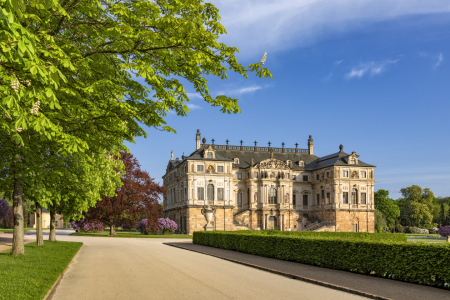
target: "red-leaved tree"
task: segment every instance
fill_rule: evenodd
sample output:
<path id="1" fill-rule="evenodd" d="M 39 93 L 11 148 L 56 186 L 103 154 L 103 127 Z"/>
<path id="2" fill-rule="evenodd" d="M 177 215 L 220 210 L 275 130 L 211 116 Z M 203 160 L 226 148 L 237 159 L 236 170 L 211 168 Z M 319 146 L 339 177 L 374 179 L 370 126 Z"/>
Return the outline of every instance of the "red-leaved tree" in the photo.
<path id="1" fill-rule="evenodd" d="M 131 224 L 137 222 L 141 216 L 148 219 L 151 224 L 154 224 L 155 232 L 158 225 L 158 218 L 162 213 L 162 207 L 159 203 L 160 199 L 165 196 L 166 191 L 165 188 L 154 181 L 147 172 L 141 170 L 137 160 L 132 154 L 121 152 L 121 159 L 125 167 L 125 173 L 121 179 L 123 184 L 121 187 L 116 189 L 117 196 L 113 197 L 109 197 L 103 196 L 102 201 L 98 202 L 95 207 L 91 207 L 85 215 L 85 218 L 89 220 L 99 220 L 105 224 L 110 226 L 110 235 L 116 235 L 116 227 L 125 224 Z"/>

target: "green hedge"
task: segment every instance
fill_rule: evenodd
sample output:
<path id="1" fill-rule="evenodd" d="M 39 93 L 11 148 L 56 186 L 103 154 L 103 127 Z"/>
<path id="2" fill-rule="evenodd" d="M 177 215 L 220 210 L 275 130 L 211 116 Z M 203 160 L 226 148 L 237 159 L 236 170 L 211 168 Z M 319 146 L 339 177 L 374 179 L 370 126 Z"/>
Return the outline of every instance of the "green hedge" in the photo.
<path id="1" fill-rule="evenodd" d="M 393 242 L 385 242 L 366 240 L 356 240 L 341 238 L 326 238 L 286 234 L 273 235 L 261 233 L 225 232 L 213 231 L 215 232 L 194 232 L 193 243 L 262 256 L 329 268 L 348 271 L 420 284 L 449 288 L 445 283 L 450 283 L 450 245 L 446 243 L 440 244 Z"/>
<path id="2" fill-rule="evenodd" d="M 355 232 L 324 232 L 302 231 L 285 231 L 271 230 L 253 231 L 245 230 L 243 231 L 239 231 L 240 233 L 262 235 L 280 235 L 291 236 L 308 237 L 331 238 L 340 238 L 358 240 L 386 241 L 407 242 L 407 234 L 377 233 L 367 233 L 363 232 L 359 233 Z"/>

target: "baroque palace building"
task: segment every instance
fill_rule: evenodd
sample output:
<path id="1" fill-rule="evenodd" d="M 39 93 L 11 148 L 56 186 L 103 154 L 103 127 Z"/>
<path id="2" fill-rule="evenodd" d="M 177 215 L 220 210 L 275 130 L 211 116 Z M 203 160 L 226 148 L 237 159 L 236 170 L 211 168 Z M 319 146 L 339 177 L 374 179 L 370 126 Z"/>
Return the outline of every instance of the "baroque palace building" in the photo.
<path id="1" fill-rule="evenodd" d="M 201 141 L 200 131 L 196 130 L 196 150 L 188 156 L 173 159 L 173 151 L 163 179 L 167 192 L 163 205 L 164 216 L 174 220 L 178 225 L 178 232 L 191 234 L 195 231 L 212 230 L 223 230 L 227 231 L 247 229 L 257 230 L 275 228 L 285 231 L 289 230 L 375 232 L 374 185 L 374 166 L 361 161 L 356 153 L 346 154 L 341 144 L 338 152 L 322 157 L 313 155 L 313 138 L 309 136 L 307 149 L 291 148 L 285 148 L 283 142 L 281 148 L 272 147 L 269 141 L 268 147 L 250 146 L 239 146 L 223 145 L 207 144 L 205 138 Z M 207 226 L 206 211 L 213 212 L 211 223 Z"/>

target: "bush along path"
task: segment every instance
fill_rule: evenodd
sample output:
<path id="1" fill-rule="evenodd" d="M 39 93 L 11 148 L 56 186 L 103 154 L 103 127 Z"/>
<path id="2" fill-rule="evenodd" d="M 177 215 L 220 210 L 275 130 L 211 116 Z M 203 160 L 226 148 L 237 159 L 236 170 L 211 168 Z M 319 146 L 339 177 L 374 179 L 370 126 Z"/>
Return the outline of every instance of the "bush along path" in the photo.
<path id="1" fill-rule="evenodd" d="M 11 255 L 11 250 L 0 253 L 0 283 L 1 288 L 0 295 L 0 299 L 19 299 L 24 300 L 28 299 L 32 300 L 43 299 L 54 284 L 67 267 L 81 247 L 83 243 L 75 242 L 53 242 L 45 241 L 43 247 L 37 247 L 36 243 L 25 244 L 27 255 L 15 256 Z"/>
<path id="2" fill-rule="evenodd" d="M 341 238 L 286 235 L 266 235 L 258 233 L 226 232 L 219 232 L 194 232 L 193 243 L 203 245 L 230 250 L 317 266 L 409 282 L 450 289 L 450 266 L 448 262 L 450 258 L 450 247 L 449 243 L 441 244 L 412 243 L 389 241 L 357 240 L 350 238 Z"/>

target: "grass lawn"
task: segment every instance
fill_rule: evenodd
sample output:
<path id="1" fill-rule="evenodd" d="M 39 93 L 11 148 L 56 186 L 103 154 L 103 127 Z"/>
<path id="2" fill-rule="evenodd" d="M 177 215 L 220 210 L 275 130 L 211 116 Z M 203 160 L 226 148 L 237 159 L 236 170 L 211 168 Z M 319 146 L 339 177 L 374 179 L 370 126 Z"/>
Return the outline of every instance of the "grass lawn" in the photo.
<path id="1" fill-rule="evenodd" d="M 13 229 L 10 229 L 0 228 L 0 232 L 11 233 L 13 232 Z M 24 228 L 24 231 L 34 231 L 37 229 L 35 228 Z M 45 230 L 49 230 L 48 228 L 44 228 L 46 229 L 42 229 Z"/>
<path id="2" fill-rule="evenodd" d="M 122 237 L 143 238 L 186 238 L 190 239 L 194 236 L 190 235 L 177 234 L 167 235 L 143 235 L 142 236 L 140 232 L 136 232 L 130 231 L 132 232 L 124 231 L 116 231 L 116 236 L 114 237 Z M 110 237 L 109 235 L 109 231 L 104 230 L 106 231 L 104 231 L 100 233 L 73 233 L 70 235 L 83 236 L 95 236 Z"/>
<path id="3" fill-rule="evenodd" d="M 37 247 L 35 243 L 30 243 L 25 245 L 25 254 L 21 256 L 15 257 L 10 255 L 11 249 L 0 253 L 0 280 L 1 286 L 0 299 L 43 299 L 47 293 L 81 247 L 83 243 L 75 242 L 54 242 L 44 241 L 44 247 Z"/>

